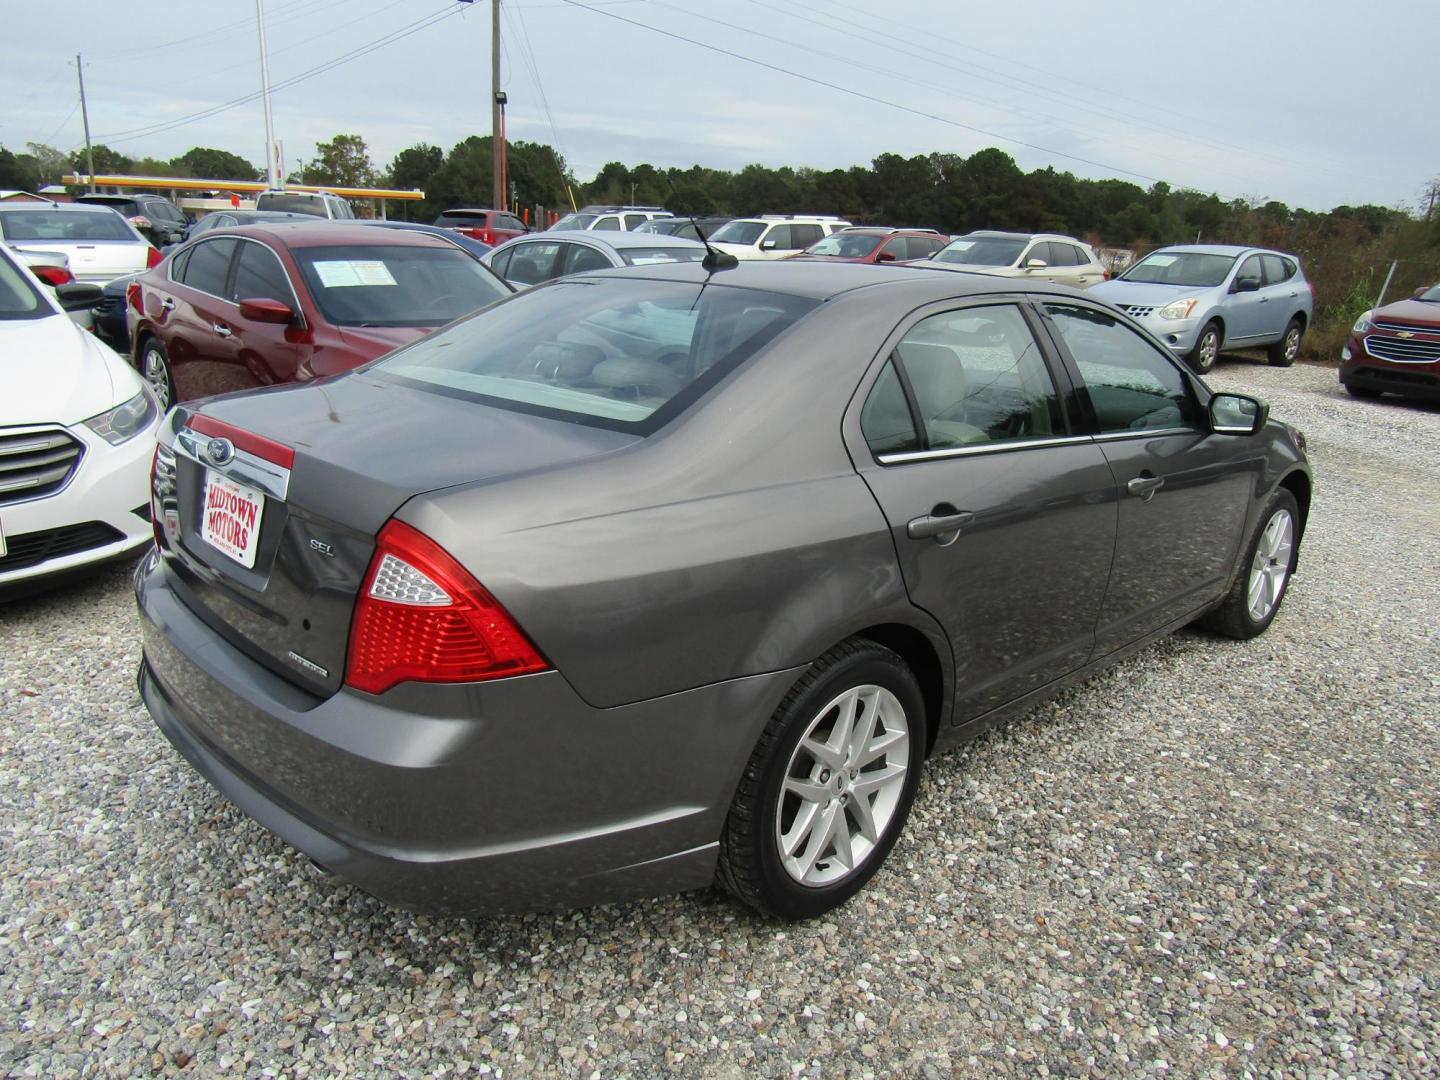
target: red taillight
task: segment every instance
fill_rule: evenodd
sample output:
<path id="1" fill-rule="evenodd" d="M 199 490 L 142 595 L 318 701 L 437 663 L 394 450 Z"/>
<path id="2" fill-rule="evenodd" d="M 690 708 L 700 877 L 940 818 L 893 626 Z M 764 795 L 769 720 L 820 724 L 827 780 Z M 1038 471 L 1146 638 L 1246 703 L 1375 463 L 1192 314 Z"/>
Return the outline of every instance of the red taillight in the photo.
<path id="1" fill-rule="evenodd" d="M 58 286 L 68 284 L 76 281 L 73 275 L 66 267 L 52 266 L 34 266 L 29 267 L 34 275 L 51 286 Z"/>
<path id="2" fill-rule="evenodd" d="M 1112 276 L 1111 272 L 1107 270 L 1102 271 L 1104 281 L 1110 281 Z"/>
<path id="3" fill-rule="evenodd" d="M 383 528 L 354 614 L 345 682 L 359 690 L 377 695 L 404 681 L 437 682 L 468 682 L 502 678 L 548 670 L 549 664 L 502 607 L 468 571 L 431 539 L 405 523 L 393 520 Z"/>
<path id="4" fill-rule="evenodd" d="M 130 282 L 126 288 L 126 301 L 128 306 L 138 314 L 143 314 L 142 301 L 141 297 L 142 293 L 141 285 L 137 282 Z"/>
<path id="5" fill-rule="evenodd" d="M 160 264 L 163 259 L 162 253 L 156 248 L 151 246 L 147 252 L 147 269 L 152 268 Z"/>
<path id="6" fill-rule="evenodd" d="M 127 220 L 138 229 L 147 229 L 151 227 L 152 223 L 149 218 L 143 215 L 135 215 L 128 218 Z"/>

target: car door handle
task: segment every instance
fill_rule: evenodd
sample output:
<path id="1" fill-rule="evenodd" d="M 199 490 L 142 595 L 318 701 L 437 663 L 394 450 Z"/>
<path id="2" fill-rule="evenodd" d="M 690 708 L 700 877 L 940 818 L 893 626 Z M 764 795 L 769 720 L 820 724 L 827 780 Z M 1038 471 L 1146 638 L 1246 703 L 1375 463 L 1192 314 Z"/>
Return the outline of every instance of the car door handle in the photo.
<path id="1" fill-rule="evenodd" d="M 1258 298 L 1258 303 L 1265 303 L 1269 301 L 1269 297 L 1262 296 Z"/>
<path id="2" fill-rule="evenodd" d="M 906 528 L 907 536 L 912 539 L 937 538 L 943 545 L 953 541 L 961 529 L 973 522 L 975 514 L 968 512 L 954 512 L 952 508 L 936 506 L 936 510 L 945 509 L 952 511 L 947 513 L 922 515 L 908 522 Z"/>
<path id="3" fill-rule="evenodd" d="M 1153 497 L 1154 493 L 1164 485 L 1164 478 L 1151 475 L 1142 475 L 1128 481 L 1126 486 L 1128 494 L 1138 497 L 1147 502 Z"/>
<path id="4" fill-rule="evenodd" d="M 175 307 L 175 301 L 171 298 L 166 298 L 161 305 L 161 310 L 166 312 L 173 311 Z"/>
<path id="5" fill-rule="evenodd" d="M 214 332 L 221 337 L 227 338 L 232 336 L 233 331 L 223 324 L 217 323 L 212 325 Z"/>

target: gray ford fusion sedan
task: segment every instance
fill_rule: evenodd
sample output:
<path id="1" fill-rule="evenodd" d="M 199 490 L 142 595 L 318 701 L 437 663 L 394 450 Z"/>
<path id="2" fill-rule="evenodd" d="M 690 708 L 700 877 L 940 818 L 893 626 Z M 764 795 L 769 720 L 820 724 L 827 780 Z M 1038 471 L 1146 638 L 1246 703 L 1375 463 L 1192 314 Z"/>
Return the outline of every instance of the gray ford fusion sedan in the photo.
<path id="1" fill-rule="evenodd" d="M 1251 397 L 1214 393 L 1133 322 L 1088 295 L 1059 286 L 914 268 L 760 262 L 725 268 L 670 264 L 575 276 L 511 297 L 347 375 L 180 406 L 166 420 L 151 479 L 156 548 L 135 572 L 145 642 L 138 684 L 156 723 L 193 766 L 240 808 L 320 864 L 390 903 L 431 911 L 472 912 L 574 906 L 720 883 L 760 911 L 795 920 L 842 904 L 878 870 L 904 827 L 924 758 L 1196 619 L 1236 639 L 1266 630 L 1295 569 L 1312 487 L 1302 438 Z"/>

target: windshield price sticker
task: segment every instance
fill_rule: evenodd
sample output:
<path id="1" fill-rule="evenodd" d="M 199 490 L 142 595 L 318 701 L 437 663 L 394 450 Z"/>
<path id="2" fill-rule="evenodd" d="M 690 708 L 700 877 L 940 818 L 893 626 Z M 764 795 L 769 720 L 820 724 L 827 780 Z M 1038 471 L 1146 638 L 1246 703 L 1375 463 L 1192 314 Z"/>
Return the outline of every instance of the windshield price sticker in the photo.
<path id="1" fill-rule="evenodd" d="M 1148 265 L 1162 267 L 1168 266 L 1176 262 L 1177 257 L 1173 255 L 1152 255 L 1146 261 Z"/>
<path id="2" fill-rule="evenodd" d="M 394 286 L 398 283 L 384 262 L 380 260 L 333 260 L 329 261 L 316 261 L 313 265 L 324 287 L 331 288 L 375 286 Z"/>
<path id="3" fill-rule="evenodd" d="M 247 568 L 254 568 L 265 498 L 261 492 L 235 482 L 221 474 L 207 470 L 204 509 L 201 526 L 201 539 Z"/>

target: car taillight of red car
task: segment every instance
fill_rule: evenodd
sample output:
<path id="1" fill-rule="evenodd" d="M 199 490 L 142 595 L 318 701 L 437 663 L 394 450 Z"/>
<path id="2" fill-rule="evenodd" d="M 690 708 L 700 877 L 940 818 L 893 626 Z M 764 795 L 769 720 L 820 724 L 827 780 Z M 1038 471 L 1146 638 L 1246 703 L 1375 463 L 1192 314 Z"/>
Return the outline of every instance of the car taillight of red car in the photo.
<path id="1" fill-rule="evenodd" d="M 36 277 L 52 286 L 58 286 L 73 283 L 75 278 L 68 268 L 57 266 L 30 266 L 31 271 Z"/>
<path id="2" fill-rule="evenodd" d="M 147 269 L 152 268 L 158 265 L 163 261 L 164 256 L 158 249 L 152 246 L 147 252 Z"/>
<path id="3" fill-rule="evenodd" d="M 125 291 L 126 301 L 129 308 L 139 314 L 143 314 L 142 301 L 142 288 L 139 282 L 135 281 L 128 284 Z"/>

